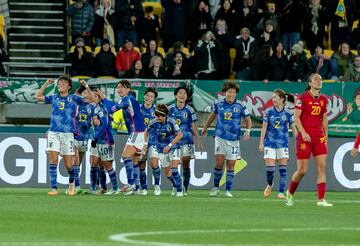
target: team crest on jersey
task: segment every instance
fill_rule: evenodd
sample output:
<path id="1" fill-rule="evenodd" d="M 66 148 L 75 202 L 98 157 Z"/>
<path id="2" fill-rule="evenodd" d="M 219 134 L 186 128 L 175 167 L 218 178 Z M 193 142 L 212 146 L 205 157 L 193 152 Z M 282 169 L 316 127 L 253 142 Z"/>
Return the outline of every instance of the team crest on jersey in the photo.
<path id="1" fill-rule="evenodd" d="M 286 119 L 286 115 L 282 115 L 282 120 L 285 121 Z"/>
<path id="2" fill-rule="evenodd" d="M 170 132 L 171 130 L 171 126 L 167 126 L 167 131 Z"/>
<path id="3" fill-rule="evenodd" d="M 309 101 L 309 105 L 312 105 L 314 103 L 310 102 Z"/>
<path id="4" fill-rule="evenodd" d="M 89 107 L 87 110 L 88 115 L 89 114 L 91 113 L 91 109 Z"/>
<path id="5" fill-rule="evenodd" d="M 183 115 L 183 118 L 187 118 L 188 116 L 187 112 L 186 114 L 185 112 Z"/>
<path id="6" fill-rule="evenodd" d="M 297 99 L 296 102 L 296 106 L 301 106 L 302 105 L 302 101 L 299 99 Z"/>
<path id="7" fill-rule="evenodd" d="M 67 99 L 68 102 L 71 102 L 72 100 L 69 96 Z"/>
<path id="8" fill-rule="evenodd" d="M 234 108 L 233 111 L 235 113 L 237 113 L 239 111 L 238 108 Z"/>

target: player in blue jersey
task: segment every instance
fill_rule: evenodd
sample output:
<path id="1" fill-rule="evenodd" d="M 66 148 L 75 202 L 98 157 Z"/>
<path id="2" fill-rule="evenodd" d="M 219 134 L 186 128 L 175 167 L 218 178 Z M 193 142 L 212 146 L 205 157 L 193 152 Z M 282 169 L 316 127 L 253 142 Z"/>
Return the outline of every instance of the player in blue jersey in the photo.
<path id="1" fill-rule="evenodd" d="M 279 170 L 280 178 L 277 197 L 281 199 L 285 199 L 285 195 L 284 195 L 287 177 L 287 164 L 289 157 L 288 145 L 289 141 L 289 126 L 290 126 L 295 137 L 297 133 L 294 122 L 293 113 L 285 108 L 286 100 L 294 104 L 295 100 L 294 96 L 290 94 L 286 94 L 281 88 L 274 91 L 272 100 L 274 105 L 266 110 L 263 119 L 263 124 L 260 139 L 259 150 L 264 152 L 264 158 L 266 166 L 266 176 L 268 184 L 264 191 L 264 196 L 268 197 L 271 193 L 274 183 L 273 183 L 276 161 L 279 165 Z"/>
<path id="2" fill-rule="evenodd" d="M 145 127 L 143 115 L 141 114 L 140 105 L 132 94 L 130 94 L 131 88 L 131 83 L 127 80 L 121 80 L 117 85 L 117 94 L 121 97 L 121 101 L 117 103 L 111 102 L 104 98 L 103 97 L 103 102 L 108 109 L 110 114 L 122 108 L 124 116 L 126 125 L 129 132 L 129 136 L 127 140 L 126 144 L 122 153 L 122 158 L 124 162 L 126 170 L 127 175 L 128 183 L 122 190 L 127 195 L 134 194 L 137 189 L 135 185 L 135 180 L 140 180 L 140 170 L 138 166 L 138 162 L 144 145 L 144 135 Z M 135 166 L 137 168 L 132 168 Z"/>
<path id="3" fill-rule="evenodd" d="M 147 142 L 149 139 L 149 135 L 154 135 L 156 140 L 156 149 L 159 154 L 159 158 L 165 171 L 165 174 L 170 181 L 172 182 L 173 186 L 173 190 L 177 191 L 173 194 L 180 197 L 183 196 L 182 189 L 182 180 L 177 167 L 180 163 L 180 147 L 177 143 L 182 139 L 183 135 L 179 127 L 176 123 L 174 119 L 168 117 L 169 111 L 166 105 L 160 104 L 156 106 L 155 115 L 156 119 L 152 119 L 146 129 L 145 134 L 145 141 Z M 146 152 L 147 148 L 147 144 L 145 144 L 143 152 Z"/>
<path id="4" fill-rule="evenodd" d="M 88 140 L 92 138 L 93 129 L 92 128 L 92 119 L 94 112 L 94 104 L 86 104 L 84 105 L 79 105 L 77 109 L 76 122 L 76 130 L 74 138 L 75 138 L 74 147 L 75 147 L 74 166 L 73 166 L 75 174 L 75 187 L 78 194 L 82 193 L 80 186 L 79 173 L 80 175 L 80 167 L 82 163 L 84 155 L 88 149 Z M 80 86 L 77 91 L 77 94 L 83 96 L 81 97 L 88 98 L 88 92 L 84 86 Z"/>
<path id="5" fill-rule="evenodd" d="M 202 145 L 201 141 L 199 137 L 198 130 L 196 124 L 197 119 L 195 111 L 192 107 L 187 104 L 187 100 L 189 96 L 189 90 L 185 87 L 182 86 L 175 89 L 174 94 L 176 99 L 176 103 L 169 106 L 169 116 L 174 119 L 179 126 L 183 134 L 183 138 L 179 141 L 181 161 L 183 169 L 183 175 L 184 195 L 187 195 L 187 193 L 191 175 L 190 164 L 190 160 L 195 157 L 194 146 L 194 141 L 193 136 L 195 136 L 199 150 L 202 151 Z"/>
<path id="6" fill-rule="evenodd" d="M 141 195 L 147 195 L 147 183 L 146 166 L 146 162 L 149 158 L 153 172 L 154 180 L 154 194 L 159 196 L 161 192 L 160 185 L 160 177 L 161 173 L 160 168 L 158 164 L 158 155 L 155 144 L 156 142 L 155 135 L 150 133 L 150 137 L 148 142 L 148 146 L 147 153 L 144 153 L 142 157 L 139 162 L 140 172 Z M 151 120 L 155 118 L 155 111 L 156 107 L 154 103 L 158 95 L 156 89 L 150 87 L 145 90 L 144 97 L 144 104 L 139 105 L 144 118 L 144 122 L 147 127 Z"/>
<path id="7" fill-rule="evenodd" d="M 75 122 L 77 107 L 79 105 L 83 105 L 86 103 L 84 98 L 78 95 L 70 94 L 72 87 L 72 81 L 70 77 L 66 76 L 62 76 L 58 78 L 57 89 L 58 87 L 58 93 L 48 96 L 43 95 L 47 86 L 55 82 L 53 79 L 48 79 L 41 87 L 36 95 L 36 98 L 41 101 L 45 101 L 45 103 L 52 104 L 52 110 L 47 142 L 47 151 L 50 161 L 49 171 L 52 190 L 47 194 L 52 195 L 58 195 L 57 186 L 57 168 L 59 155 L 63 156 L 64 164 L 69 174 L 69 185 L 67 194 L 71 195 L 75 195 L 76 193 L 74 180 L 75 176 L 73 165 L 74 151 L 74 144 Z M 80 84 L 84 86 L 89 94 L 89 101 L 93 101 L 94 99 L 91 91 L 85 81 L 81 79 Z"/>
<path id="8" fill-rule="evenodd" d="M 222 88 L 222 92 L 225 93 L 225 98 L 215 101 L 212 107 L 212 111 L 209 116 L 203 130 L 202 135 L 206 136 L 207 132 L 207 129 L 215 119 L 217 120 L 215 130 L 215 155 L 216 163 L 214 171 L 214 187 L 210 192 L 210 196 L 216 196 L 220 194 L 219 186 L 220 180 L 223 174 L 224 161 L 226 160 L 226 189 L 225 196 L 232 197 L 231 191 L 234 175 L 234 167 L 236 160 L 241 158 L 240 146 L 241 130 L 241 116 L 245 119 L 246 130 L 245 131 L 243 137 L 246 142 L 250 138 L 251 122 L 250 115 L 244 103 L 236 99 L 236 96 L 239 91 L 239 87 L 236 83 L 231 81 L 223 84 Z"/>
<path id="9" fill-rule="evenodd" d="M 101 98 L 99 94 L 103 95 L 99 90 L 94 93 L 96 106 L 94 112 L 95 117 L 97 118 L 99 123 L 94 125 L 94 134 L 91 143 L 91 153 L 90 158 L 91 168 L 90 175 L 91 185 L 91 189 L 92 193 L 96 193 L 96 187 L 99 169 L 99 165 L 100 166 L 104 167 L 108 173 L 110 179 L 112 184 L 113 189 L 104 194 L 118 194 L 120 191 L 117 182 L 116 173 L 114 169 L 112 164 L 114 159 L 114 138 L 112 133 L 112 129 L 110 119 L 106 107 L 100 102 Z"/>

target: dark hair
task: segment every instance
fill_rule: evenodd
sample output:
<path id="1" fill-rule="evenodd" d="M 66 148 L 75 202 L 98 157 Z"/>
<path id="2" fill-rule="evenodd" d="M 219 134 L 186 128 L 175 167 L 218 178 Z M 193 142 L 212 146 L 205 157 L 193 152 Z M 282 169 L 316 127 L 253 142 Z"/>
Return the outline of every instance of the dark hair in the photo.
<path id="1" fill-rule="evenodd" d="M 185 90 L 185 91 L 187 95 L 187 97 L 189 97 L 189 93 L 188 89 L 184 86 L 179 86 L 181 87 L 177 87 L 174 91 L 174 96 L 176 96 L 180 90 Z"/>
<path id="2" fill-rule="evenodd" d="M 158 94 L 157 90 L 156 89 L 152 87 L 148 87 L 148 89 L 147 87 L 144 93 L 144 95 L 145 95 L 150 92 L 154 93 L 155 97 L 155 100 L 157 98 Z"/>
<path id="3" fill-rule="evenodd" d="M 358 88 L 356 89 L 353 95 L 353 99 L 355 99 L 359 94 L 360 96 L 360 87 L 356 87 Z"/>
<path id="4" fill-rule="evenodd" d="M 67 81 L 69 86 L 70 86 L 70 90 L 68 91 L 71 91 L 73 83 L 72 79 L 71 78 L 69 75 L 63 75 L 59 77 L 58 80 L 58 81 L 62 80 L 66 80 Z"/>
<path id="5" fill-rule="evenodd" d="M 157 113 L 163 116 L 165 116 L 169 114 L 169 111 L 166 105 L 164 104 L 159 104 L 156 106 L 155 115 L 157 115 Z"/>
<path id="6" fill-rule="evenodd" d="M 83 93 L 86 89 L 86 87 L 82 85 L 80 85 L 80 86 L 77 90 L 77 94 L 82 94 L 82 91 Z"/>
<path id="7" fill-rule="evenodd" d="M 311 88 L 311 86 L 309 84 L 315 76 L 320 76 L 321 79 L 321 75 L 317 73 L 313 73 L 311 74 L 310 74 L 307 80 L 307 82 L 308 86 L 306 87 L 305 91 L 309 91 Z"/>
<path id="8" fill-rule="evenodd" d="M 291 93 L 287 93 L 282 89 L 277 89 L 273 92 L 276 94 L 281 98 L 284 100 L 284 104 L 286 101 L 293 103 L 295 103 L 295 99 L 294 95 L 290 94 Z"/>
<path id="9" fill-rule="evenodd" d="M 229 82 L 225 82 L 222 86 L 222 92 L 224 92 L 224 94 L 227 90 L 231 89 L 235 89 L 237 94 L 239 92 L 239 88 L 238 84 L 234 83 L 236 82 L 230 81 Z"/>
<path id="10" fill-rule="evenodd" d="M 153 12 L 153 7 L 151 6 L 146 6 L 144 10 L 145 13 L 148 14 Z"/>
<path id="11" fill-rule="evenodd" d="M 131 89 L 131 85 L 129 81 L 125 79 L 124 79 L 120 81 L 119 81 L 116 86 L 117 87 L 120 83 L 123 87 Z"/>

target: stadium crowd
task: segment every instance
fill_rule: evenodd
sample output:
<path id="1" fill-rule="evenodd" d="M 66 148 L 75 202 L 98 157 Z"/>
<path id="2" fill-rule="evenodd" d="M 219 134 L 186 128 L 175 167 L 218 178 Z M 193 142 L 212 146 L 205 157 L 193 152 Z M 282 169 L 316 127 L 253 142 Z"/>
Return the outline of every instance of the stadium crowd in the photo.
<path id="1" fill-rule="evenodd" d="M 73 63 L 69 73 L 73 76 L 80 75 L 92 77 L 105 76 L 124 78 L 177 79 L 226 79 L 234 77 L 241 80 L 282 81 L 305 81 L 309 74 L 316 72 L 321 74 L 324 79 L 355 81 L 360 81 L 360 68 L 357 59 L 360 47 L 360 28 L 358 22 L 360 15 L 360 0 L 354 0 L 301 0 L 297 1 L 287 0 L 199 0 L 195 1 L 185 0 L 163 0 L 159 3 L 143 5 L 140 0 L 105 0 L 99 1 L 77 0 L 66 10 L 71 20 L 71 31 L 73 49 L 64 60 Z M 152 6 L 160 6 L 160 11 Z"/>

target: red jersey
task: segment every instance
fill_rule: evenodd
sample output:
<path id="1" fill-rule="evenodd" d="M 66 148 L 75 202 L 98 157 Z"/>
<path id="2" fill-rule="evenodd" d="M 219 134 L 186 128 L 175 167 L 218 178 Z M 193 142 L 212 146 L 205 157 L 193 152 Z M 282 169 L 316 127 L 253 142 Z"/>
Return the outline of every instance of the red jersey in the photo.
<path id="1" fill-rule="evenodd" d="M 322 124 L 323 118 L 323 114 L 327 112 L 327 105 L 328 101 L 326 96 L 320 94 L 316 99 L 308 90 L 300 95 L 296 98 L 295 108 L 302 111 L 300 118 L 302 124 L 305 130 L 310 136 L 321 137 L 325 137 L 325 132 Z"/>
<path id="2" fill-rule="evenodd" d="M 354 146 L 354 148 L 358 149 L 360 144 L 360 131 L 359 129 L 358 134 L 355 141 Z"/>

